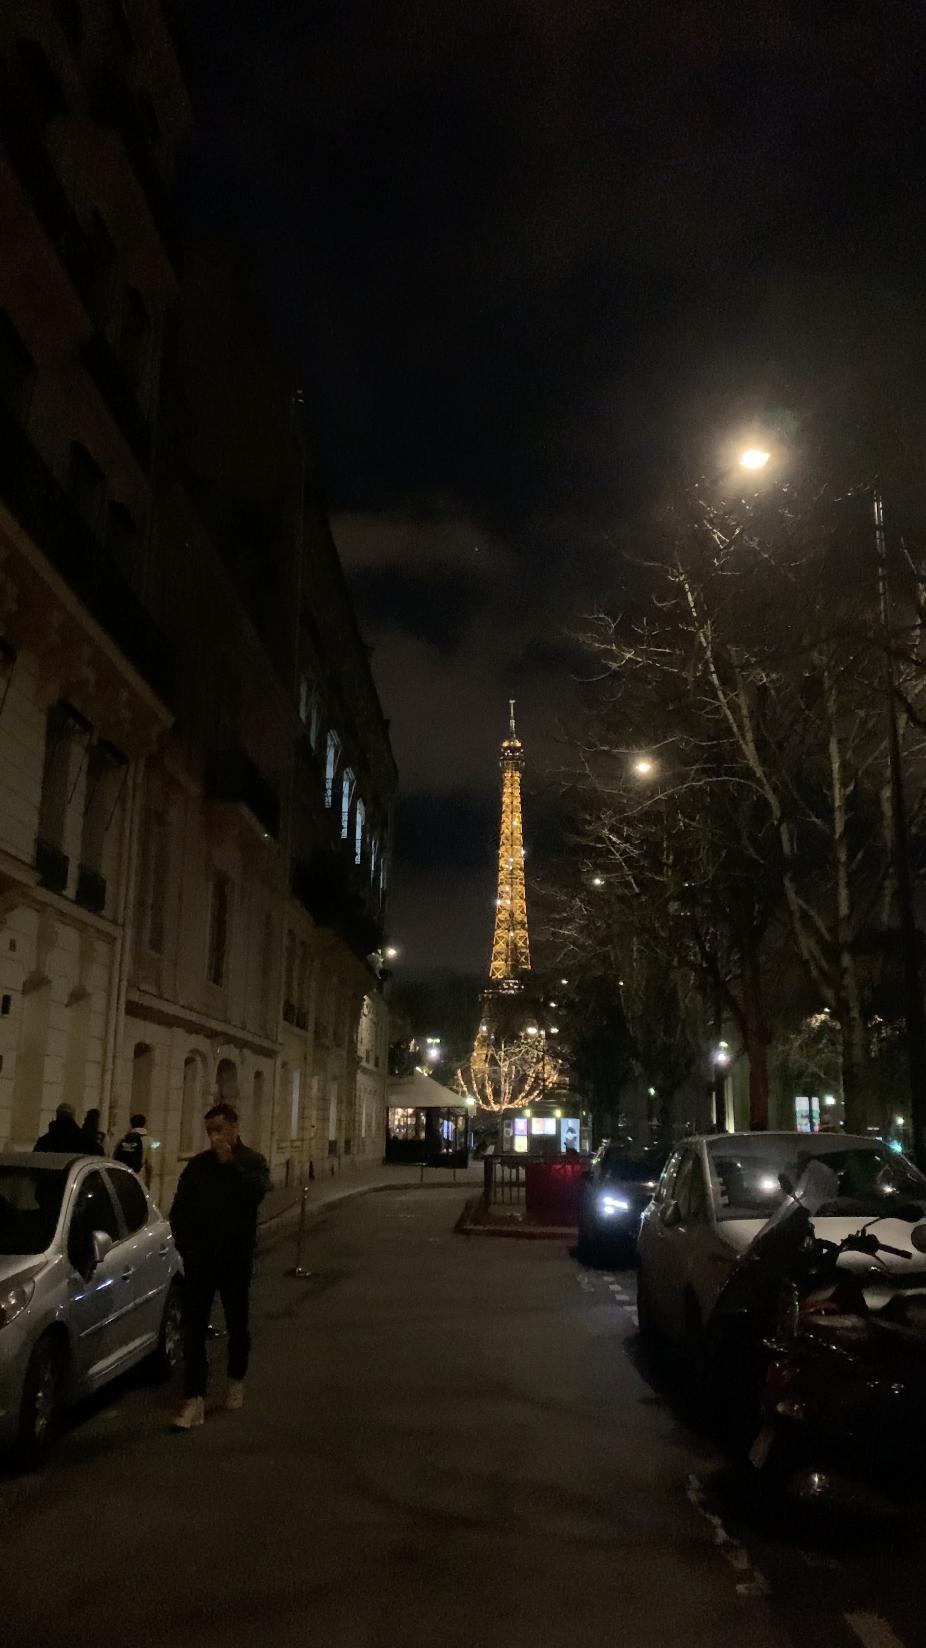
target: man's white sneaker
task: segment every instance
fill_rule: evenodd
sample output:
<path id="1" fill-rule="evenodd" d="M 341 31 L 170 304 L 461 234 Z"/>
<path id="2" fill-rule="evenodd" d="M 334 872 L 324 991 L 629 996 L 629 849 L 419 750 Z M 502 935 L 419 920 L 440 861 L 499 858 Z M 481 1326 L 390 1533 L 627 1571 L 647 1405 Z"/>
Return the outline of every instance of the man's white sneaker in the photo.
<path id="1" fill-rule="evenodd" d="M 237 1380 L 229 1380 L 225 1408 L 231 1411 L 237 1411 L 242 1409 L 244 1404 L 244 1382 Z"/>
<path id="2" fill-rule="evenodd" d="M 200 1397 L 195 1397 L 187 1400 L 182 1404 L 172 1420 L 171 1428 L 176 1431 L 187 1431 L 204 1423 L 204 1399 Z"/>

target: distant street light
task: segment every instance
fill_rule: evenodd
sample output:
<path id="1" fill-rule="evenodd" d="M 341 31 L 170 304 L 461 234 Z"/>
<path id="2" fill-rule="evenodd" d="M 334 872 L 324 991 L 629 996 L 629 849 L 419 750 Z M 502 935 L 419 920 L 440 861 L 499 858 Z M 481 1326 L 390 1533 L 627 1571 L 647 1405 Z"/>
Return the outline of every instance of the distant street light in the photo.
<path id="1" fill-rule="evenodd" d="M 385 948 L 384 955 L 387 960 L 392 960 L 396 959 L 399 953 L 398 949 L 395 945 L 390 945 Z"/>
<path id="2" fill-rule="evenodd" d="M 592 878 L 591 885 L 596 888 L 601 888 L 604 884 L 604 878 L 599 875 L 597 875 Z"/>
<path id="3" fill-rule="evenodd" d="M 655 763 L 652 758 L 645 756 L 640 756 L 633 763 L 632 769 L 635 775 L 642 778 L 652 776 L 655 770 Z"/>
<path id="4" fill-rule="evenodd" d="M 538 1033 L 538 1029 L 536 1025 L 530 1025 L 526 1027 L 526 1034 L 529 1036 L 536 1036 Z"/>

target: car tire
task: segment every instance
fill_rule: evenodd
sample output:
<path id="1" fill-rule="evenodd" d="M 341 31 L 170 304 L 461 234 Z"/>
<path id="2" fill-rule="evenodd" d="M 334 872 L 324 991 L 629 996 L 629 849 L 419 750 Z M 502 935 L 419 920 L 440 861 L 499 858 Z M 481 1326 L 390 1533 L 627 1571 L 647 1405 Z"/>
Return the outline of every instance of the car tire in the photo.
<path id="1" fill-rule="evenodd" d="M 64 1346 L 54 1333 L 45 1333 L 34 1346 L 27 1367 L 23 1385 L 15 1453 L 19 1463 L 25 1470 L 35 1470 L 42 1464 L 55 1440 L 62 1412 L 67 1361 Z"/>
<path id="2" fill-rule="evenodd" d="M 182 1357 L 182 1291 L 180 1282 L 175 1278 L 169 1287 L 162 1315 L 157 1346 L 151 1357 L 151 1369 L 153 1377 L 160 1382 L 166 1382 L 179 1367 Z"/>

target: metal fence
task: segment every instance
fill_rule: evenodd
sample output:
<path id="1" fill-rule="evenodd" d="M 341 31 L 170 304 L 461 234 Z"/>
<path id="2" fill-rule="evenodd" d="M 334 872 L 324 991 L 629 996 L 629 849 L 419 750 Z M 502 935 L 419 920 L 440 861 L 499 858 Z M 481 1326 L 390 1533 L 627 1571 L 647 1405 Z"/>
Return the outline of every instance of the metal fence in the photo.
<path id="1" fill-rule="evenodd" d="M 525 1206 L 526 1158 L 522 1156 L 508 1155 L 487 1155 L 483 1160 L 484 1176 L 483 1201 L 486 1208 L 494 1205 Z"/>

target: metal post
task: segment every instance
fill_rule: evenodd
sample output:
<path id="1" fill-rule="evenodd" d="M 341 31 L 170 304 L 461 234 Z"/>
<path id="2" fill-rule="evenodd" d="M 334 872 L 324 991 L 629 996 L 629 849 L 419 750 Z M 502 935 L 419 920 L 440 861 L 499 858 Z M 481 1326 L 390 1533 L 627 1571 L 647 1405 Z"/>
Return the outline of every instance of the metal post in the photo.
<path id="1" fill-rule="evenodd" d="M 926 1164 L 926 1024 L 919 963 L 920 936 L 917 928 L 909 861 L 908 829 L 897 708 L 892 639 L 892 623 L 883 504 L 880 491 L 873 493 L 873 514 L 878 573 L 879 606 L 885 656 L 885 682 L 887 706 L 893 866 L 899 918 L 903 971 L 907 1050 L 911 1104 L 911 1130 L 914 1157 L 921 1166 Z"/>
<path id="2" fill-rule="evenodd" d="M 294 1267 L 287 1273 L 298 1279 L 310 1278 L 314 1273 L 303 1266 L 303 1253 L 309 1193 L 309 1187 L 307 1183 L 303 1185 L 296 1242 L 296 1261 Z"/>

